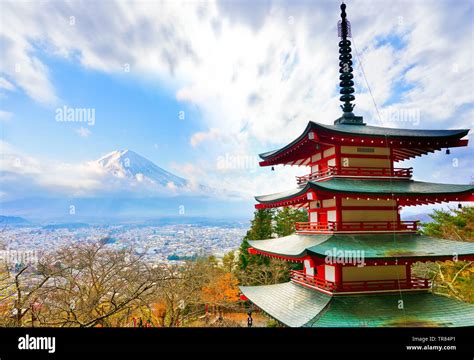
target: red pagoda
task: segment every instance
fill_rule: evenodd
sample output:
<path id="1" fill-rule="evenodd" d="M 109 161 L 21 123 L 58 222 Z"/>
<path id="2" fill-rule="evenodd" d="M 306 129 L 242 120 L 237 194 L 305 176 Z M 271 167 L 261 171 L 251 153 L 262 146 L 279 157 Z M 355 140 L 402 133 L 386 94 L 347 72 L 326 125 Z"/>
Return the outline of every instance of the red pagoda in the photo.
<path id="1" fill-rule="evenodd" d="M 249 241 L 251 254 L 281 259 L 302 264 L 303 270 L 290 272 L 291 282 L 261 286 L 241 286 L 242 298 L 251 302 L 284 325 L 294 327 L 426 326 L 474 326 L 474 305 L 431 293 L 431 280 L 414 277 L 410 268 L 416 262 L 474 260 L 474 243 L 445 240 L 418 234 L 418 221 L 403 221 L 400 217 L 401 207 L 454 201 L 460 203 L 474 201 L 474 186 L 420 182 L 412 179 L 412 168 L 397 168 L 394 163 L 444 149 L 467 146 L 468 129 L 452 130 L 419 130 L 386 128 L 366 125 L 361 117 L 353 114 L 354 89 L 349 22 L 342 3 L 339 25 L 340 97 L 343 114 L 331 126 L 310 121 L 300 137 L 280 149 L 261 154 L 260 166 L 293 165 L 310 167 L 310 174 L 296 178 L 297 186 L 294 190 L 256 197 L 258 209 L 274 208 L 287 206 L 304 207 L 308 210 L 309 222 L 295 223 L 296 233 L 287 237 Z"/>

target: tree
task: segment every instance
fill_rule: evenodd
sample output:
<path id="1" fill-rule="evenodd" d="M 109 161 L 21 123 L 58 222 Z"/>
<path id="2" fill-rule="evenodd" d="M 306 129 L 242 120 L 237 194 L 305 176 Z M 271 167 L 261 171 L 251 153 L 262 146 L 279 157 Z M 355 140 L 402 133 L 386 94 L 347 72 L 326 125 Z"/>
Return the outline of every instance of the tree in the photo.
<path id="1" fill-rule="evenodd" d="M 163 300 L 159 300 L 151 305 L 153 315 L 157 320 L 159 326 L 163 327 L 165 326 L 165 322 L 167 311 L 167 305 L 165 301 Z"/>
<path id="2" fill-rule="evenodd" d="M 143 260 L 143 255 L 137 255 L 131 249 L 115 250 L 109 249 L 102 241 L 95 244 L 80 244 L 67 246 L 42 257 L 37 265 L 27 265 L 1 282 L 2 289 L 12 289 L 11 295 L 0 299 L 3 310 L 12 315 L 4 319 L 4 326 L 47 326 L 70 327 L 120 326 L 127 326 L 130 322 L 130 314 L 150 314 L 149 306 L 157 288 L 158 283 L 171 280 L 161 268 L 152 269 Z"/>
<path id="3" fill-rule="evenodd" d="M 460 209 L 451 209 L 451 211 L 439 210 L 434 210 L 434 213 L 429 215 L 433 220 L 432 222 L 423 224 L 423 228 L 422 232 L 426 235 L 431 236 L 448 239 L 464 241 L 474 241 L 474 207 L 463 207 Z"/>
<path id="4" fill-rule="evenodd" d="M 273 233 L 273 228 L 272 224 L 273 218 L 273 209 L 259 209 L 254 212 L 254 218 L 251 222 L 251 227 L 247 232 L 240 247 L 239 256 L 239 270 L 245 271 L 249 265 L 261 264 L 265 262 L 265 260 L 257 259 L 257 261 L 255 257 L 248 254 L 248 250 L 250 246 L 247 240 L 257 240 L 268 239 L 272 237 Z"/>
<path id="5" fill-rule="evenodd" d="M 218 307 L 227 305 L 230 303 L 234 303 L 238 301 L 239 297 L 238 280 L 233 277 L 231 273 L 223 273 L 217 277 L 210 282 L 202 288 L 202 297 L 205 302 L 210 304 L 215 307 L 219 308 Z"/>
<path id="6" fill-rule="evenodd" d="M 165 301 L 166 305 L 166 319 L 164 326 L 174 327 L 183 325 L 183 319 L 187 312 L 191 311 L 193 307 L 202 305 L 201 294 L 202 288 L 209 283 L 218 269 L 214 256 L 207 259 L 201 259 L 194 261 L 188 261 L 183 265 L 177 264 L 164 267 L 167 279 L 159 282 L 157 285 L 157 295 Z"/>
<path id="7" fill-rule="evenodd" d="M 297 209 L 285 207 L 277 212 L 275 216 L 275 233 L 280 237 L 287 236 L 295 233 L 295 222 L 308 222 L 308 215 L 306 209 Z"/>
<path id="8" fill-rule="evenodd" d="M 433 292 L 438 294 L 455 298 L 459 300 L 474 302 L 474 262 L 470 261 L 458 261 L 453 255 L 453 261 L 438 262 L 430 263 L 418 263 L 414 265 L 413 271 L 417 276 L 431 278 L 433 282 Z M 423 225 L 422 232 L 424 235 L 460 241 L 474 241 L 474 208 L 470 207 L 464 207 L 460 209 L 450 209 L 452 211 L 436 210 L 430 216 L 434 221 Z"/>
<path id="9" fill-rule="evenodd" d="M 229 273 L 233 273 L 235 270 L 238 264 L 237 263 L 238 259 L 236 258 L 235 251 L 231 251 L 227 253 L 226 253 L 223 258 L 223 267 L 225 271 Z"/>
<path id="10" fill-rule="evenodd" d="M 143 260 L 143 255 L 134 254 L 133 249 L 111 250 L 104 244 L 100 242 L 95 244 L 81 244 L 60 249 L 50 258 L 49 263 L 59 270 L 43 288 L 44 292 L 44 306 L 48 311 L 47 316 L 40 320 L 47 326 L 68 326 L 93 327 L 98 325 L 107 326 L 115 326 L 122 322 L 127 322 L 127 313 L 137 310 L 146 305 L 156 286 L 156 282 L 163 280 L 165 275 L 160 272 L 151 270 Z M 40 273 L 50 271 L 42 266 L 39 270 Z"/>
<path id="11" fill-rule="evenodd" d="M 6 260 L 1 264 L 2 268 L 0 271 L 0 306 L 5 316 L 1 316 L 0 325 L 5 326 L 12 326 L 19 327 L 28 325 L 33 327 L 43 308 L 43 303 L 37 300 L 45 298 L 45 288 L 52 278 L 58 275 L 61 270 L 54 266 L 47 266 L 44 264 L 49 264 L 49 260 L 42 259 L 36 267 L 36 268 L 29 264 L 20 266 L 18 269 L 16 265 L 14 267 Z M 38 268 L 44 270 L 38 272 Z"/>
<path id="12" fill-rule="evenodd" d="M 251 222 L 251 226 L 246 235 L 244 240 L 256 240 L 267 239 L 272 237 L 274 231 L 272 222 L 274 213 L 273 209 L 259 209 L 254 212 L 254 218 Z"/>
<path id="13" fill-rule="evenodd" d="M 294 224 L 289 224 L 295 221 L 306 221 L 305 215 L 305 211 L 292 209 L 282 210 L 275 216 L 275 212 L 271 209 L 259 209 L 254 212 L 254 218 L 251 222 L 251 226 L 243 240 L 240 248 L 239 263 L 237 274 L 240 283 L 244 285 L 260 285 L 280 283 L 289 280 L 289 271 L 293 266 L 282 260 L 272 259 L 262 256 L 249 255 L 248 252 L 249 245 L 248 240 L 259 240 L 271 238 L 278 231 L 282 234 L 292 233 L 294 228 Z M 280 226 L 277 229 L 279 222 Z"/>

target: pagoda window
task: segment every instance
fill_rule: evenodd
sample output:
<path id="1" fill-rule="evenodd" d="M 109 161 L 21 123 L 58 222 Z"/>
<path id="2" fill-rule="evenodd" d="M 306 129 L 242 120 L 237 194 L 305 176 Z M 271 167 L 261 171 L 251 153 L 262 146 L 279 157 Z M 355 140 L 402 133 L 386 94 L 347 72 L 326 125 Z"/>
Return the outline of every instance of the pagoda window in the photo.
<path id="1" fill-rule="evenodd" d="M 329 265 L 325 265 L 324 268 L 325 281 L 335 282 L 336 280 L 336 271 L 335 266 Z"/>
<path id="2" fill-rule="evenodd" d="M 318 213 L 316 212 L 310 212 L 309 215 L 309 221 L 312 222 L 318 222 Z"/>
<path id="3" fill-rule="evenodd" d="M 337 215 L 336 210 L 332 210 L 327 212 L 327 221 L 330 222 L 336 222 L 337 220 Z"/>
<path id="4" fill-rule="evenodd" d="M 304 271 L 306 275 L 314 276 L 315 274 L 315 270 L 314 263 L 312 259 L 305 259 L 304 262 Z"/>

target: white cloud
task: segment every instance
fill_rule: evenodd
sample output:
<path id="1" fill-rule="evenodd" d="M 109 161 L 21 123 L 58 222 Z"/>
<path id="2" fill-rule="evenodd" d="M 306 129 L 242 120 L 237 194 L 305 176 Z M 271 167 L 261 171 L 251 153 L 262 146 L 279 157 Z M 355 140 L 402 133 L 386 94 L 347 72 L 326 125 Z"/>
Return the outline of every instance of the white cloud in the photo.
<path id="1" fill-rule="evenodd" d="M 266 169 L 250 172 L 246 169 L 222 172 L 216 159 L 226 155 L 249 156 L 284 145 L 301 133 L 309 120 L 330 123 L 340 115 L 337 87 L 338 63 L 336 24 L 339 17 L 339 4 L 326 2 L 267 2 L 257 5 L 251 2 L 231 3 L 170 2 L 98 2 L 93 5 L 77 2 L 3 2 L 3 10 L 0 43 L 5 59 L 0 66 L 0 72 L 11 80 L 10 84 L 22 89 L 35 100 L 45 103 L 54 102 L 58 97 L 49 76 L 50 71 L 36 53 L 42 51 L 74 61 L 88 68 L 110 73 L 124 73 L 124 67 L 130 67 L 128 75 L 143 78 L 153 84 L 168 88 L 178 100 L 196 105 L 203 115 L 204 129 L 190 137 L 190 144 L 197 149 L 202 148 L 202 165 L 210 181 L 235 187 L 237 178 L 240 189 L 259 193 L 283 187 L 291 171 L 286 169 L 269 174 Z M 456 2 L 456 7 L 449 1 L 412 2 L 403 0 L 389 3 L 372 0 L 351 1 L 347 10 L 357 48 L 375 100 L 381 110 L 391 107 L 420 109 L 421 113 L 420 127 L 431 128 L 466 126 L 467 116 L 457 116 L 464 106 L 472 104 L 472 91 L 474 80 L 472 35 L 470 29 L 472 9 L 469 0 Z M 378 119 L 359 64 L 355 55 L 356 113 L 363 115 L 369 124 L 379 124 Z M 388 126 L 407 126 L 395 123 Z"/>
<path id="2" fill-rule="evenodd" d="M 3 201 L 34 196 L 47 196 L 116 197 L 124 198 L 167 197 L 176 195 L 207 196 L 212 189 L 202 185 L 204 178 L 199 179 L 193 178 L 187 181 L 177 177 L 161 169 L 157 168 L 147 160 L 134 153 L 126 157 L 123 164 L 120 159 L 113 159 L 114 155 L 120 155 L 120 151 L 115 151 L 97 160 L 74 163 L 67 163 L 42 159 L 22 152 L 7 142 L 0 140 L 0 187 L 3 193 L 1 197 Z M 168 176 L 174 179 L 164 182 Z"/>
<path id="3" fill-rule="evenodd" d="M 206 132 L 198 132 L 192 135 L 191 139 L 190 140 L 190 144 L 194 147 L 205 141 L 214 141 L 220 138 L 221 134 L 219 130 L 215 129 L 211 129 L 210 131 Z"/>
<path id="4" fill-rule="evenodd" d="M 57 99 L 52 85 L 49 79 L 49 70 L 34 54 L 34 49 L 33 44 L 29 41 L 30 36 L 34 38 L 36 32 L 27 33 L 35 27 L 41 30 L 41 24 L 34 22 L 28 27 L 19 14 L 25 9 L 20 9 L 17 15 L 11 3 L 2 3 L 2 7 L 5 7 L 6 13 L 4 12 L 2 16 L 2 24 L 0 27 L 0 47 L 2 54 L 2 60 L 0 63 L 0 72 L 12 80 L 17 86 L 25 91 L 27 95 L 41 103 L 48 104 L 53 104 Z M 7 83 L 3 82 L 7 89 L 12 87 L 11 83 Z M 21 7 L 28 7 L 27 2 L 20 5 L 15 5 Z M 32 15 L 27 13 L 25 17 L 30 18 Z"/>
<path id="5" fill-rule="evenodd" d="M 325 2 L 293 5 L 279 2 L 266 2 L 265 6 L 247 2 L 238 4 L 173 2 L 156 3 L 119 1 L 93 4 L 45 2 L 39 3 L 4 2 L 4 23 L 1 27 L 1 45 L 6 55 L 0 70 L 33 98 L 43 102 L 55 101 L 56 95 L 48 75 L 49 70 L 36 54 L 39 50 L 80 62 L 84 66 L 106 72 L 123 72 L 125 64 L 129 65 L 131 74 L 153 78 L 175 90 L 178 100 L 194 102 L 204 110 L 209 128 L 224 129 L 230 133 L 246 131 L 258 139 L 275 143 L 285 141 L 302 127 L 309 118 L 330 122 L 340 114 L 336 97 L 337 75 L 337 50 L 336 25 L 339 15 L 339 7 Z M 473 101 L 466 87 L 473 82 L 472 48 L 468 19 L 469 1 L 461 1 L 453 8 L 449 1 L 417 3 L 399 1 L 387 7 L 385 2 L 371 1 L 354 1 L 348 8 L 354 35 L 375 97 L 380 106 L 393 95 L 393 83 L 399 79 L 416 86 L 405 94 L 402 103 L 422 106 L 428 115 L 436 115 L 437 120 L 449 117 L 454 108 Z M 372 114 L 372 105 L 364 100 L 356 102 L 361 112 Z M 358 88 L 367 94 L 360 72 L 356 79 Z M 390 35 L 402 44 L 378 43 Z M 365 99 L 359 92 L 355 98 Z"/>
<path id="6" fill-rule="evenodd" d="M 1 29 L 3 53 L 8 55 L 0 70 L 35 99 L 46 103 L 56 98 L 45 64 L 34 54 L 40 49 L 55 55 L 78 60 L 84 66 L 108 72 L 123 72 L 126 63 L 130 66 L 131 74 L 151 76 L 177 89 L 177 98 L 199 104 L 206 113 L 210 127 L 219 127 L 238 132 L 244 128 L 260 140 L 276 142 L 285 140 L 280 134 L 319 115 L 321 121 L 329 122 L 339 114 L 335 93 L 337 82 L 337 42 L 335 26 L 339 16 L 338 6 L 324 2 L 298 5 L 266 2 L 264 6 L 245 2 L 232 5 L 226 4 L 177 2 L 156 3 L 109 2 L 93 4 L 45 2 L 41 3 L 4 2 L 4 23 Z M 432 4 L 396 2 L 389 7 L 383 2 L 363 0 L 351 3 L 348 11 L 357 45 L 363 59 L 373 92 L 380 105 L 393 94 L 392 83 L 398 79 L 418 86 L 405 94 L 404 101 L 408 104 L 425 104 L 426 111 L 441 118 L 449 115 L 453 108 L 472 101 L 471 93 L 457 83 L 461 78 L 472 84 L 472 50 L 468 21 L 470 1 L 460 1 L 455 8 L 445 1 Z M 389 35 L 399 38 L 402 45 L 398 48 L 387 42 L 381 45 L 377 42 Z M 369 103 L 361 102 L 358 106 L 364 112 L 372 111 Z M 366 91 L 362 78 L 357 76 L 358 87 Z M 446 94 L 457 94 L 449 102 Z"/>
<path id="7" fill-rule="evenodd" d="M 0 171 L 7 173 L 14 173 L 24 175 L 35 175 L 39 173 L 41 168 L 41 164 L 38 160 L 33 157 L 26 155 L 20 153 L 19 150 L 10 144 L 0 139 Z"/>
<path id="8" fill-rule="evenodd" d="M 35 195 L 62 194 L 66 193 L 77 194 L 85 194 L 95 190 L 101 189 L 103 185 L 101 177 L 102 173 L 100 168 L 95 163 L 75 164 L 68 164 L 40 159 L 30 155 L 22 153 L 10 144 L 1 140 L 0 147 L 2 156 L 0 158 L 0 183 L 2 188 L 8 194 L 8 198 L 15 198 L 30 195 Z"/>
<path id="9" fill-rule="evenodd" d="M 0 88 L 7 90 L 12 91 L 15 89 L 15 86 L 10 82 L 4 78 L 2 77 L 0 77 Z"/>

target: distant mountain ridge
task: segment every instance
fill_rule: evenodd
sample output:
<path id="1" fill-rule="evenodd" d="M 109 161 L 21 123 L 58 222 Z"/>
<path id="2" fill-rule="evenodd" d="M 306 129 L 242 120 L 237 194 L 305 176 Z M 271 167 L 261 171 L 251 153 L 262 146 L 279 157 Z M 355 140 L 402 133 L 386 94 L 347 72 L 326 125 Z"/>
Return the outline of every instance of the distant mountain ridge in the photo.
<path id="1" fill-rule="evenodd" d="M 8 216 L 0 215 L 0 226 L 3 225 L 26 225 L 31 223 L 27 220 L 21 217 L 17 216 Z"/>

